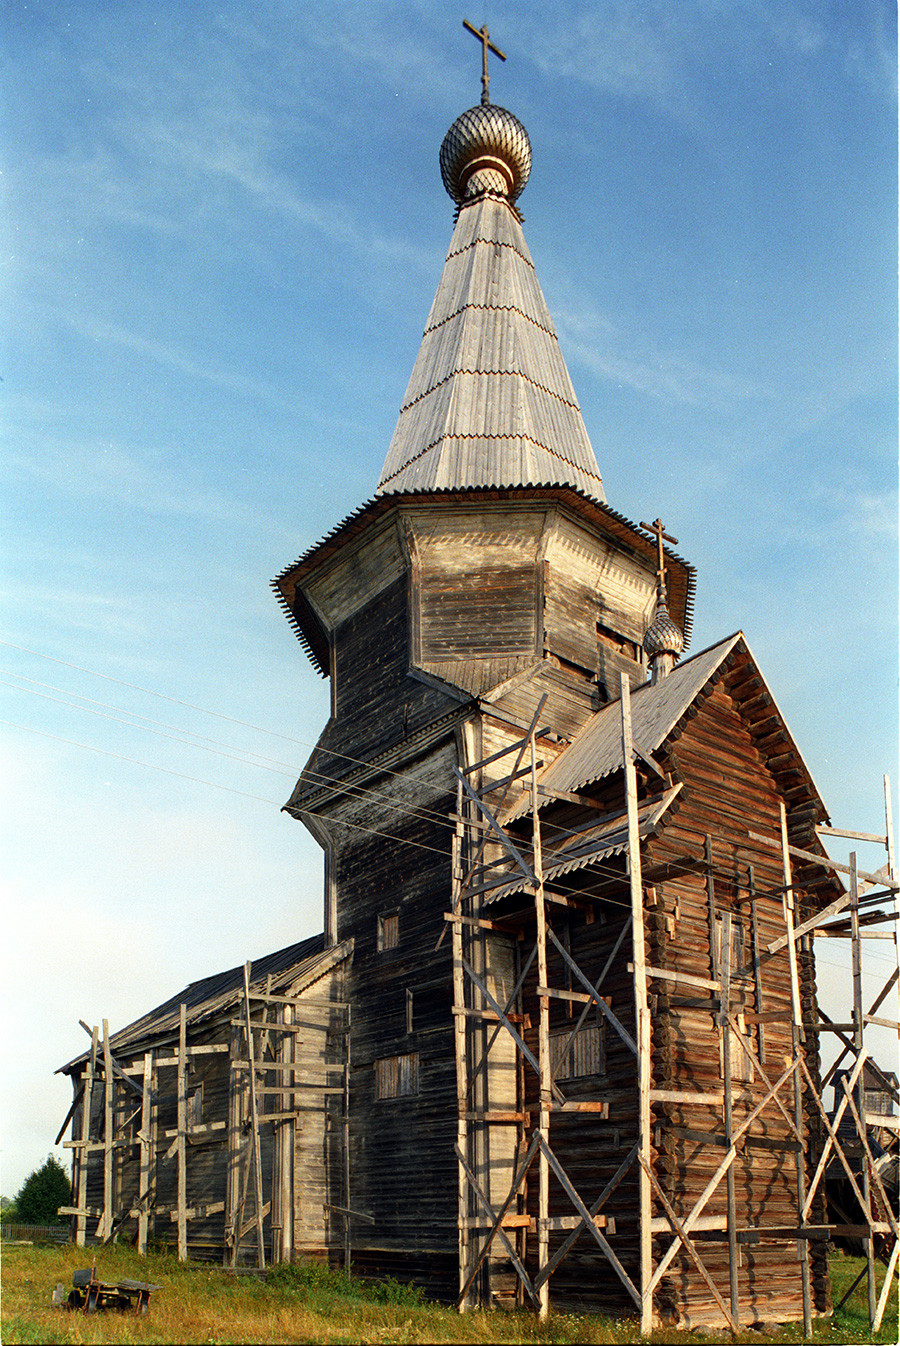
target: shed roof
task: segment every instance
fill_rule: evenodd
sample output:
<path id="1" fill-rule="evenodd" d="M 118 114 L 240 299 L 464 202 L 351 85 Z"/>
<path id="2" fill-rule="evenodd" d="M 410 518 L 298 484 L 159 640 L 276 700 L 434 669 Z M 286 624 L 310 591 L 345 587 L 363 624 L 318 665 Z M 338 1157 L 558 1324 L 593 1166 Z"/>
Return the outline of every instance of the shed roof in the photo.
<path id="1" fill-rule="evenodd" d="M 188 1024 L 193 1025 L 209 1020 L 239 1002 L 243 995 L 243 964 L 190 984 L 183 990 L 112 1036 L 109 1043 L 113 1054 L 129 1052 L 156 1041 L 168 1039 L 179 1032 L 180 1006 L 186 1005 Z M 294 995 L 304 991 L 352 953 L 353 939 L 326 949 L 322 933 L 254 961 L 251 966 L 249 981 L 251 993 L 263 991 L 270 976 L 273 993 L 290 986 Z M 58 1073 L 69 1072 L 85 1060 L 88 1053 L 83 1053 L 59 1069 Z"/>
<path id="2" fill-rule="evenodd" d="M 668 676 L 655 683 L 645 683 L 631 693 L 632 733 L 635 746 L 647 755 L 657 750 L 686 717 L 698 698 L 705 694 L 725 671 L 732 657 L 741 653 L 756 665 L 742 632 L 738 632 L 675 666 Z M 573 792 L 624 768 L 620 703 L 616 700 L 600 709 L 580 730 L 569 745 L 539 774 L 539 783 L 551 790 Z M 766 717 L 777 719 L 780 727 L 779 753 L 782 772 L 788 766 L 803 780 L 808 793 L 826 816 L 824 805 L 771 693 L 766 689 Z M 508 821 L 530 810 L 530 797 L 527 793 L 506 816 Z M 539 808 L 546 807 L 550 799 L 539 800 Z M 755 737 L 753 725 L 747 726 Z"/>
<path id="3" fill-rule="evenodd" d="M 482 487 L 570 485 L 597 502 L 605 500 L 600 472 L 515 209 L 503 198 L 483 194 L 460 210 L 438 288 L 377 489 L 379 494 Z"/>

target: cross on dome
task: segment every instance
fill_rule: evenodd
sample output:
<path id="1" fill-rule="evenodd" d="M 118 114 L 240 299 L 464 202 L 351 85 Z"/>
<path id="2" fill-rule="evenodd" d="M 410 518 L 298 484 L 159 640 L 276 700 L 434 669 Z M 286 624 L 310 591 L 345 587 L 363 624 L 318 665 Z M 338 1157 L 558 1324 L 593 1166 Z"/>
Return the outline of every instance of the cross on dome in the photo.
<path id="1" fill-rule="evenodd" d="M 667 541 L 674 545 L 678 545 L 678 539 L 665 532 L 662 520 L 658 517 L 652 524 L 641 522 L 639 526 L 656 536 L 657 546 L 657 579 L 664 598 L 666 590 L 665 581 L 665 568 L 663 544 L 663 540 Z"/>
<path id="2" fill-rule="evenodd" d="M 658 517 L 652 524 L 641 522 L 640 527 L 655 535 L 657 543 L 657 594 L 655 615 L 644 636 L 643 647 L 650 660 L 653 682 L 655 683 L 669 673 L 679 655 L 683 652 L 685 643 L 683 633 L 672 619 L 667 609 L 666 572 L 664 557 L 663 539 L 677 546 L 677 539 L 665 532 L 662 520 Z"/>
<path id="3" fill-rule="evenodd" d="M 506 57 L 489 39 L 489 33 L 485 23 L 481 29 L 477 29 L 464 18 L 462 25 L 482 43 L 482 90 L 481 101 L 482 105 L 490 105 L 489 87 L 488 50 L 492 52 L 500 59 L 505 61 Z"/>

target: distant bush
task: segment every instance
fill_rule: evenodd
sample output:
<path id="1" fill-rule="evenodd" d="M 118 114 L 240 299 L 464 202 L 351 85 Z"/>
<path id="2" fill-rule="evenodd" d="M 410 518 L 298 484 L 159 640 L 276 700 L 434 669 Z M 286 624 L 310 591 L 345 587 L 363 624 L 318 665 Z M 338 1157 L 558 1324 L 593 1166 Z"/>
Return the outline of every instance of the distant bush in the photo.
<path id="1" fill-rule="evenodd" d="M 68 1217 L 57 1217 L 58 1207 L 71 1205 L 71 1185 L 69 1177 L 62 1165 L 51 1155 L 46 1162 L 27 1177 L 15 1199 L 16 1223 L 43 1225 L 65 1222 Z M 7 1212 L 3 1212 L 4 1222 L 7 1218 Z"/>

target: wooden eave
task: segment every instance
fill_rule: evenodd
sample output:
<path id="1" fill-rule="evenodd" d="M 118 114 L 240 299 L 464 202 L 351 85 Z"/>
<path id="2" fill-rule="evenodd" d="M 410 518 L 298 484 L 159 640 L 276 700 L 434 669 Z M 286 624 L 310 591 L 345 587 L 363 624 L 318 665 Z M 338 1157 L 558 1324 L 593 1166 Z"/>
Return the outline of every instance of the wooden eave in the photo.
<path id="1" fill-rule="evenodd" d="M 271 582 L 276 598 L 315 667 L 324 676 L 329 676 L 329 636 L 303 596 L 301 585 L 316 570 L 392 512 L 408 507 L 470 505 L 474 502 L 487 506 L 506 503 L 538 504 L 554 502 L 572 511 L 577 517 L 604 534 L 625 553 L 638 558 L 656 571 L 656 538 L 607 505 L 591 499 L 569 486 L 523 486 L 503 488 L 450 489 L 418 493 L 381 495 L 363 504 L 285 569 Z M 696 570 L 687 561 L 666 547 L 669 610 L 684 632 L 686 649 L 692 629 Z"/>

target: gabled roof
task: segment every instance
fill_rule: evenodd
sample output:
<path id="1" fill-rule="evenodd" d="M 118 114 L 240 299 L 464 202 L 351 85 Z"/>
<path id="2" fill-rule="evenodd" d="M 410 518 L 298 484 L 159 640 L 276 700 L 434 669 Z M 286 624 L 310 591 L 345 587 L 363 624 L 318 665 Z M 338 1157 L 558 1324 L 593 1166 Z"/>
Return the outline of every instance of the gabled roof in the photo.
<path id="1" fill-rule="evenodd" d="M 515 209 L 504 199 L 488 193 L 461 207 L 440 282 L 378 485 L 378 494 L 489 487 L 570 485 L 593 500 L 605 500 L 599 469 Z"/>
<path id="2" fill-rule="evenodd" d="M 111 1037 L 110 1044 L 113 1054 L 131 1052 L 149 1043 L 178 1037 L 181 1004 L 186 1005 L 188 1025 L 194 1025 L 209 1020 L 238 1003 L 243 997 L 243 964 L 191 984 L 182 991 Z M 292 994 L 300 994 L 353 952 L 353 939 L 326 949 L 322 933 L 252 962 L 249 983 L 251 993 L 259 993 L 265 989 L 268 978 L 272 978 L 271 988 L 274 994 L 289 986 Z M 86 1059 L 86 1052 L 55 1072 L 68 1073 Z"/>
<path id="3" fill-rule="evenodd" d="M 631 693 L 632 735 L 636 747 L 646 754 L 652 754 L 675 732 L 697 703 L 742 655 L 752 666 L 754 679 L 762 691 L 756 698 L 756 719 L 746 725 L 762 751 L 770 738 L 777 737 L 777 751 L 772 754 L 774 776 L 791 774 L 792 784 L 799 780 L 823 818 L 828 816 L 811 776 L 761 675 L 741 631 L 679 663 L 667 676 L 656 683 L 646 683 Z M 539 784 L 550 790 L 573 792 L 624 768 L 620 702 L 615 701 L 601 708 L 581 729 L 566 749 L 540 773 Z M 530 796 L 526 795 L 506 816 L 509 820 L 530 810 Z M 539 808 L 546 807 L 550 799 L 539 800 Z"/>

